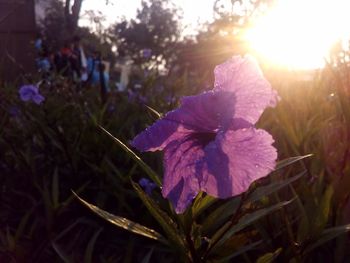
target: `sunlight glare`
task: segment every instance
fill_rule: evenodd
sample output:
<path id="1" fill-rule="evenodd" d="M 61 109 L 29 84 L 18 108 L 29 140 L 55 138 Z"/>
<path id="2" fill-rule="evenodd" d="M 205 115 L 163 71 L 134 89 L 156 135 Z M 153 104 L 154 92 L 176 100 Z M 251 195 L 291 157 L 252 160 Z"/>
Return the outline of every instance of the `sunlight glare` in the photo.
<path id="1" fill-rule="evenodd" d="M 256 19 L 251 28 L 247 30 L 245 37 L 252 49 L 267 62 L 273 65 L 295 69 L 313 69 L 323 67 L 325 62 L 325 58 L 334 43 L 340 39 L 346 40 L 350 34 L 350 17 L 347 10 L 350 10 L 350 1 L 346 0 L 279 0 L 274 7 L 263 16 Z"/>

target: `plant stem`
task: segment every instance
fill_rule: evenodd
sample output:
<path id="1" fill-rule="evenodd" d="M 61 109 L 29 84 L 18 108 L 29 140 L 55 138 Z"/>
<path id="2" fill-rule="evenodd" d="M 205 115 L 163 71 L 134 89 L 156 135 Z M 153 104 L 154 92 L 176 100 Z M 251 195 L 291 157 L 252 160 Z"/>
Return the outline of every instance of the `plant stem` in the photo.
<path id="1" fill-rule="evenodd" d="M 205 262 L 212 249 L 214 248 L 224 235 L 228 232 L 230 228 L 236 224 L 239 219 L 239 213 L 248 195 L 245 194 L 247 193 L 243 193 L 238 207 L 235 213 L 230 220 L 231 222 L 225 231 L 223 231 L 217 240 L 208 248 L 203 257 L 203 262 Z"/>

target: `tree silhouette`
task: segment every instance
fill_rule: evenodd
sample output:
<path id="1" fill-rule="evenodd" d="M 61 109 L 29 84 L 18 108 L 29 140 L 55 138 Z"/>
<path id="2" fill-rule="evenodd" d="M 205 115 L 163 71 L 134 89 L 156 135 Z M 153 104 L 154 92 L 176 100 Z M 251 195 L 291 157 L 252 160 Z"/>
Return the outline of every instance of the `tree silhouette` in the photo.
<path id="1" fill-rule="evenodd" d="M 83 0 L 72 0 L 74 1 L 69 0 L 65 0 L 64 13 L 65 20 L 65 24 L 67 29 L 70 33 L 75 33 L 76 30 L 78 26 L 79 17 L 82 6 Z"/>
<path id="2" fill-rule="evenodd" d="M 111 31 L 111 35 L 118 47 L 119 54 L 129 56 L 137 64 L 144 65 L 148 65 L 152 64 L 156 65 L 163 64 L 166 66 L 170 63 L 174 56 L 174 52 L 180 37 L 179 20 L 180 17 L 179 12 L 168 0 L 164 1 L 158 0 L 151 0 L 150 2 L 142 1 L 141 9 L 138 9 L 136 18 L 129 21 L 124 20 L 112 26 Z M 148 55 L 145 55 L 145 50 L 147 50 Z"/>

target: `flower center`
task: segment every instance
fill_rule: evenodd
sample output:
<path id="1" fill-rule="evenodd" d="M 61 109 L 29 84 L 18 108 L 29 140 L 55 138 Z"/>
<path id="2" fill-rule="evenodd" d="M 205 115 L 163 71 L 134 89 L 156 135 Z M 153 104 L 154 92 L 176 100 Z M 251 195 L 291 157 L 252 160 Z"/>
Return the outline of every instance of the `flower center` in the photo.
<path id="1" fill-rule="evenodd" d="M 200 141 L 201 145 L 203 145 L 203 147 L 207 146 L 210 142 L 214 141 L 216 136 L 216 133 L 210 132 L 212 133 L 207 132 L 209 133 L 198 133 L 196 136 L 199 141 Z"/>

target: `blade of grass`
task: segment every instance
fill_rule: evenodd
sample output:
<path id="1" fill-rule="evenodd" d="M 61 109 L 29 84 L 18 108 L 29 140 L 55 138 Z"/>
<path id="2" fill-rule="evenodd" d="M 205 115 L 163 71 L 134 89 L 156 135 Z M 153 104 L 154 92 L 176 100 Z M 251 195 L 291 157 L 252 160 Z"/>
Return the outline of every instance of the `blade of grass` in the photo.
<path id="1" fill-rule="evenodd" d="M 131 232 L 159 241 L 163 243 L 168 244 L 167 243 L 163 236 L 157 232 L 152 229 L 151 229 L 139 224 L 125 218 L 114 215 L 91 204 L 85 201 L 73 192 L 73 193 L 80 202 L 96 214 L 107 221 L 119 227 Z"/>
<path id="2" fill-rule="evenodd" d="M 304 159 L 313 156 L 313 154 L 308 154 L 308 155 L 292 157 L 279 161 L 276 166 L 275 171 L 286 167 L 296 162 Z"/>
<path id="3" fill-rule="evenodd" d="M 181 237 L 176 224 L 165 212 L 161 210 L 157 204 L 143 191 L 139 185 L 133 182 L 132 181 L 132 185 L 139 196 L 140 198 L 153 216 L 156 219 L 163 229 L 167 234 L 169 238 L 178 248 L 183 249 L 185 246 L 183 241 L 183 237 Z"/>
<path id="4" fill-rule="evenodd" d="M 92 263 L 92 259 L 94 247 L 97 239 L 99 235 L 100 235 L 103 230 L 101 227 L 98 231 L 96 231 L 92 238 L 90 240 L 87 246 L 84 258 L 84 262 L 87 263 Z"/>
<path id="5" fill-rule="evenodd" d="M 158 176 L 147 164 L 143 162 L 141 158 L 135 154 L 132 150 L 117 138 L 113 136 L 113 135 L 101 126 L 99 124 L 99 128 L 112 138 L 131 158 L 137 162 L 140 166 L 155 183 L 159 186 L 161 186 L 161 182 Z"/>

